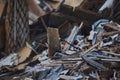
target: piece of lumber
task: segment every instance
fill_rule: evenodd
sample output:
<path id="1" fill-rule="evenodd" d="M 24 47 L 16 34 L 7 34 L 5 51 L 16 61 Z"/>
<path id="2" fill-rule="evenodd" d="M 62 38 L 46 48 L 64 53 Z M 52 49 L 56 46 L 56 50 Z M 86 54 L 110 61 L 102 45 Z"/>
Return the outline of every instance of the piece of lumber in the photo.
<path id="1" fill-rule="evenodd" d="M 89 52 L 99 45 L 100 45 L 100 42 L 97 43 L 82 53 L 85 54 Z"/>
<path id="2" fill-rule="evenodd" d="M 51 58 L 57 50 L 58 52 L 59 50 L 59 32 L 57 28 L 50 28 L 50 26 L 47 30 L 47 34 L 48 48 L 48 56 Z"/>
<path id="3" fill-rule="evenodd" d="M 120 27 L 117 26 L 112 24 L 113 23 L 109 23 L 105 24 L 102 26 L 106 27 L 119 31 L 120 31 Z"/>

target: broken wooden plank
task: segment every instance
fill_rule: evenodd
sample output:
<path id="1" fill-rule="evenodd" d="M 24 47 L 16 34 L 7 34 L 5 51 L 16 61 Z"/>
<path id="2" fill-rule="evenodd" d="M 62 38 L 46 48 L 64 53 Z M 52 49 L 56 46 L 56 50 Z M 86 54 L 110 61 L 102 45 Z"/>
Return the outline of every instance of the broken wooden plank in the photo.
<path id="1" fill-rule="evenodd" d="M 58 52 L 59 50 L 59 32 L 57 28 L 50 28 L 50 26 L 47 30 L 47 36 L 48 40 L 47 38 L 48 42 L 48 56 L 51 58 L 57 50 Z"/>
<path id="2" fill-rule="evenodd" d="M 18 62 L 19 64 L 23 62 L 30 56 L 32 49 L 29 47 L 25 47 L 21 49 L 18 53 L 18 58 L 19 58 Z"/>

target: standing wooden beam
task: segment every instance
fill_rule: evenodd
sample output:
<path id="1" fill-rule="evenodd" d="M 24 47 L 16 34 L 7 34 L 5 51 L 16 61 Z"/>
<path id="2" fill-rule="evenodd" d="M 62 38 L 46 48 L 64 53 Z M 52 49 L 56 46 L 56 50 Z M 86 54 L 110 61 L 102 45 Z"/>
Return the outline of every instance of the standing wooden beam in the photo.
<path id="1" fill-rule="evenodd" d="M 48 56 L 51 58 L 57 50 L 58 52 L 59 50 L 59 33 L 57 28 L 48 28 L 47 31 L 48 45 Z"/>

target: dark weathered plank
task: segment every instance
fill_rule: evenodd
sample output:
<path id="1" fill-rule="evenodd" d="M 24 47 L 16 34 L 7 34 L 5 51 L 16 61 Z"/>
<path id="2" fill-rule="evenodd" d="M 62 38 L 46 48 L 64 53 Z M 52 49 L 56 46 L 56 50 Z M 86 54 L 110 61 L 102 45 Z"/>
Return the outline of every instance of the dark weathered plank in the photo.
<path id="1" fill-rule="evenodd" d="M 57 28 L 48 28 L 47 31 L 48 45 L 48 56 L 51 57 L 53 56 L 55 52 L 59 50 L 59 33 Z"/>

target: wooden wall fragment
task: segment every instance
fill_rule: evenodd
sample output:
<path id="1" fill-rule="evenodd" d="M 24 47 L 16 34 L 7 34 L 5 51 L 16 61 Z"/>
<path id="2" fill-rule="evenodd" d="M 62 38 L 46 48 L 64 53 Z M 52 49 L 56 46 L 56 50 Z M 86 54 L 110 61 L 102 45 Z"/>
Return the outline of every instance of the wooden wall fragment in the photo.
<path id="1" fill-rule="evenodd" d="M 6 53 L 11 54 L 9 53 L 17 52 L 18 49 L 25 46 L 26 42 L 29 42 L 29 28 L 28 24 L 29 26 L 28 19 L 28 0 L 8 0 L 8 7 L 7 11 L 8 9 L 6 20 L 6 44 L 5 46 L 6 50 L 5 48 Z"/>

